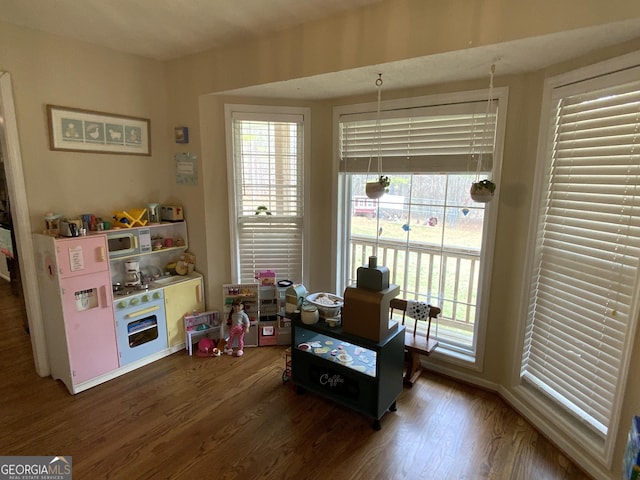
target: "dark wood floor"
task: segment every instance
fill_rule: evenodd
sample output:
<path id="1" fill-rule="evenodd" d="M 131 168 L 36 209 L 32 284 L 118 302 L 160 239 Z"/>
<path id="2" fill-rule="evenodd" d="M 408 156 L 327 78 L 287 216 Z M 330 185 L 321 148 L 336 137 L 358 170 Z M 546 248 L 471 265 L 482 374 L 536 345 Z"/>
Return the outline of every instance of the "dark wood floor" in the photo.
<path id="1" fill-rule="evenodd" d="M 178 353 L 72 397 L 61 383 L 37 376 L 34 369 L 29 338 L 22 326 L 24 309 L 3 280 L 0 284 L 0 319 L 3 333 L 0 337 L 0 367 L 3 373 L 0 385 L 0 455 L 72 455 L 74 479 L 328 479 L 529 479 L 574 479 L 587 477 L 496 395 L 437 376 L 421 377 L 413 388 L 404 390 L 397 402 L 398 410 L 384 415 L 380 432 L 372 429 L 371 420 L 311 394 L 298 395 L 290 383 L 283 384 L 281 377 L 284 365 L 283 347 L 248 348 L 242 358 L 224 356 L 205 359 Z"/>

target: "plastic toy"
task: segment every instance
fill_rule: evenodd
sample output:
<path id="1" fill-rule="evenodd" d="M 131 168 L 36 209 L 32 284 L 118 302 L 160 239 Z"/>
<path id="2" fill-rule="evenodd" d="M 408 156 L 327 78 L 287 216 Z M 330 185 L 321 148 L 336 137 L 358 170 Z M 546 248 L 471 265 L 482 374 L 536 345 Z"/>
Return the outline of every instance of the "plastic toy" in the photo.
<path id="1" fill-rule="evenodd" d="M 250 321 L 248 316 L 244 310 L 244 305 L 240 299 L 234 299 L 232 305 L 227 322 L 229 326 L 229 337 L 227 341 L 225 352 L 229 355 L 233 355 L 233 343 L 237 338 L 237 345 L 238 347 L 236 355 L 241 356 L 243 355 L 244 341 L 244 334 L 249 331 L 250 325 Z"/>
<path id="2" fill-rule="evenodd" d="M 115 226 L 129 228 L 136 226 L 144 226 L 147 224 L 147 220 L 142 218 L 146 213 L 147 209 L 143 208 L 141 209 L 132 209 L 128 211 L 114 211 L 113 213 L 115 222 Z"/>
<path id="3" fill-rule="evenodd" d="M 196 355 L 200 357 L 208 357 L 219 356 L 222 354 L 219 350 L 215 345 L 214 341 L 209 338 L 204 338 L 198 341 L 198 349 Z"/>

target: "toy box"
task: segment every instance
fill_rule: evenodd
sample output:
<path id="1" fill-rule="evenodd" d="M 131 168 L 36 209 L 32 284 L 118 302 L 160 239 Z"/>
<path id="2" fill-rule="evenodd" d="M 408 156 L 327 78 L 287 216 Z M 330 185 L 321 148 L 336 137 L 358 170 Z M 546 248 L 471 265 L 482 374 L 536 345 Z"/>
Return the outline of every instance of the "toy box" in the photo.
<path id="1" fill-rule="evenodd" d="M 265 270 L 267 271 L 262 271 L 258 272 L 256 278 L 259 282 L 261 286 L 274 286 L 276 278 L 276 272 L 269 270 Z"/>
<path id="2" fill-rule="evenodd" d="M 277 345 L 276 326 L 277 322 L 273 321 L 260 321 L 258 325 L 259 331 L 259 346 Z"/>

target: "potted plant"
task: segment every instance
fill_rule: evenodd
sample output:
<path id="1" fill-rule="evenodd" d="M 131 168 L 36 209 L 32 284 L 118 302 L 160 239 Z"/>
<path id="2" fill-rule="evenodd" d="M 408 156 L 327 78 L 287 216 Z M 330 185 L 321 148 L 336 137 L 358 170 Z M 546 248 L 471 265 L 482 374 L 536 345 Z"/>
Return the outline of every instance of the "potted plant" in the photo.
<path id="1" fill-rule="evenodd" d="M 486 179 L 481 181 L 473 182 L 470 191 L 471 198 L 475 201 L 481 203 L 485 203 L 490 201 L 493 197 L 494 193 L 496 189 L 496 184 L 490 180 Z"/>
<path id="2" fill-rule="evenodd" d="M 265 205 L 261 205 L 256 208 L 255 215 L 272 215 L 272 214 L 268 208 L 269 207 L 263 206 Z"/>
<path id="3" fill-rule="evenodd" d="M 365 189 L 367 197 L 374 199 L 380 198 L 384 193 L 388 193 L 388 188 L 390 184 L 390 180 L 388 176 L 381 175 L 377 180 L 371 182 L 367 182 Z"/>

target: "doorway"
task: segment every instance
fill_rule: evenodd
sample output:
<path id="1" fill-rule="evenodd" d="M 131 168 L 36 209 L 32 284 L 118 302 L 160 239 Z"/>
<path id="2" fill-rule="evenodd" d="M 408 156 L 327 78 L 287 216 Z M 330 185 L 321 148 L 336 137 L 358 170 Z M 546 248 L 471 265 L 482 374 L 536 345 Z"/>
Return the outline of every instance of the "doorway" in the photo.
<path id="1" fill-rule="evenodd" d="M 19 273 L 22 293 L 26 310 L 35 367 L 37 373 L 41 376 L 46 376 L 50 373 L 40 305 L 38 297 L 38 287 L 30 224 L 28 204 L 25 185 L 11 80 L 9 72 L 0 71 L 0 146 L 2 150 L 8 195 L 11 200 L 11 211 L 12 227 L 15 240 L 16 254 L 20 261 Z"/>
<path id="2" fill-rule="evenodd" d="M 20 277 L 19 266 L 11 213 L 11 201 L 7 185 L 4 157 L 4 152 L 5 148 L 1 145 L 4 141 L 2 134 L 0 134 L 0 277 L 1 281 L 9 282 L 10 286 L 9 291 L 16 299 L 20 303 L 24 301 Z M 25 318 L 23 326 L 28 332 L 28 323 Z"/>

